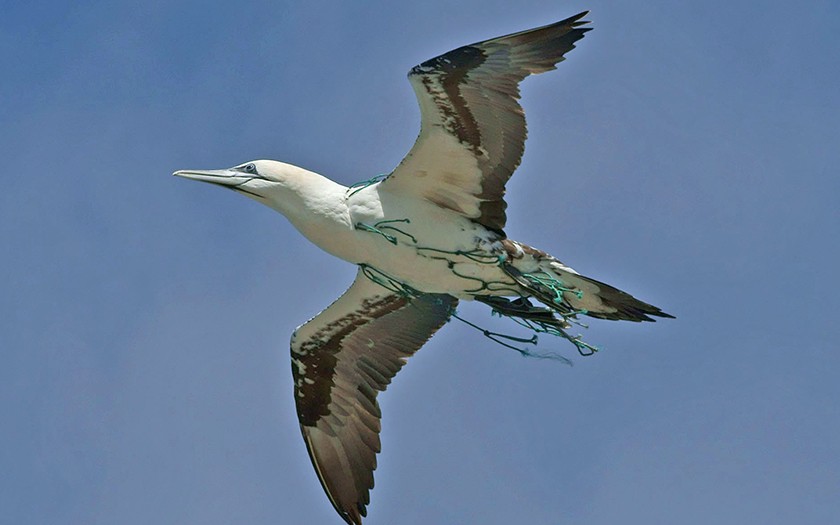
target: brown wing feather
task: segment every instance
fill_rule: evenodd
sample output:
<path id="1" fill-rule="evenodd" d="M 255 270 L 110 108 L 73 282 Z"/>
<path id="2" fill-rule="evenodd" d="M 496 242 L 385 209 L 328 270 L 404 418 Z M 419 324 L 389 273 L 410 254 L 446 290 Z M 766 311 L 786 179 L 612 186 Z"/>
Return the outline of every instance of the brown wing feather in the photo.
<path id="1" fill-rule="evenodd" d="M 360 272 L 351 288 L 332 305 L 296 331 L 291 346 L 296 405 L 302 432 L 311 460 L 326 493 L 337 511 L 347 523 L 358 525 L 366 512 L 370 490 L 374 485 L 373 472 L 376 467 L 376 455 L 380 450 L 380 411 L 376 398 L 378 393 L 384 390 L 409 357 L 419 349 L 448 319 L 458 300 L 448 295 L 427 294 L 411 299 L 397 295 L 372 282 Z"/>
<path id="2" fill-rule="evenodd" d="M 527 132 L 524 113 L 519 103 L 519 83 L 529 75 L 551 70 L 590 28 L 582 28 L 584 12 L 557 23 L 461 47 L 416 66 L 408 73 L 421 107 L 422 122 L 420 135 L 412 149 L 390 177 L 383 182 L 382 189 L 412 194 L 463 214 L 490 229 L 501 232 L 506 222 L 504 195 L 506 183 L 521 161 Z"/>

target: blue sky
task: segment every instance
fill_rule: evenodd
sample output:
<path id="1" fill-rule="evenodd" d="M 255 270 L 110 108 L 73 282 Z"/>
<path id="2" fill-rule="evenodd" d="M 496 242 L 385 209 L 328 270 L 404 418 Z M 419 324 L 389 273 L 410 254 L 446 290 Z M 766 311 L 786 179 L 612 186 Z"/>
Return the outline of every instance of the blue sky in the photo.
<path id="1" fill-rule="evenodd" d="M 367 524 L 828 523 L 840 513 L 840 400 L 837 304 L 840 84 L 840 6 L 835 2 L 590 2 L 343 3 L 259 2 L 13 3 L 0 19 L 0 146 L 7 180 L 0 195 L 0 414 L 0 523 L 66 524 L 339 523 L 310 466 L 294 415 L 287 342 L 293 328 L 330 303 L 351 281 L 356 269 L 311 247 L 281 216 L 237 195 L 169 176 L 174 169 L 227 167 L 254 158 L 274 158 L 301 165 L 347 184 L 393 169 L 413 142 L 420 120 L 406 73 L 411 66 L 459 45 L 559 20 L 587 8 L 595 28 L 554 72 L 526 80 L 522 94 L 531 132 L 523 165 L 509 185 L 508 235 L 551 252 L 581 272 L 620 287 L 677 315 L 678 320 L 641 325 L 593 320 L 585 339 L 604 348 L 596 357 L 578 358 L 569 344 L 543 338 L 543 346 L 574 358 L 575 367 L 518 356 L 456 321 L 443 329 L 408 365 L 383 397 L 383 451 Z M 462 314 L 490 327 L 508 330 L 478 305 L 467 305 Z"/>

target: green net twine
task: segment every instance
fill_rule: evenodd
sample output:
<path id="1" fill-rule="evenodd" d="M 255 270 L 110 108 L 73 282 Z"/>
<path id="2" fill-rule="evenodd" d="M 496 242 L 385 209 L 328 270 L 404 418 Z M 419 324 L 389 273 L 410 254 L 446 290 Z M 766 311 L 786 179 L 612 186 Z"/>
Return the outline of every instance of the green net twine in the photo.
<path id="1" fill-rule="evenodd" d="M 519 274 L 534 291 L 547 292 L 554 304 L 552 310 L 566 322 L 565 327 L 533 319 L 526 319 L 505 313 L 493 308 L 492 314 L 509 318 L 535 334 L 530 338 L 523 338 L 487 330 L 459 316 L 453 310 L 452 317 L 481 332 L 484 336 L 501 345 L 514 350 L 525 356 L 557 360 L 571 364 L 567 359 L 554 353 L 537 352 L 512 343 L 536 346 L 538 341 L 536 334 L 546 334 L 562 338 L 572 343 L 581 356 L 591 356 L 600 349 L 584 341 L 581 335 L 572 335 L 564 329 L 569 324 L 575 324 L 584 328 L 589 328 L 578 320 L 577 315 L 587 314 L 586 310 L 575 310 L 564 298 L 565 293 L 573 294 L 579 299 L 583 299 L 583 291 L 566 286 L 559 278 L 543 270 L 535 272 Z M 448 250 L 417 245 L 417 252 L 427 252 L 429 258 L 446 261 L 448 269 L 459 278 L 476 283 L 474 287 L 462 291 L 471 294 L 491 293 L 522 297 L 520 290 L 503 281 L 487 281 L 481 278 L 461 273 L 456 268 L 456 263 L 451 257 L 462 257 L 474 263 L 503 266 L 507 260 L 505 254 L 493 254 L 480 250 Z M 394 224 L 412 224 L 408 218 L 377 221 L 372 225 L 359 222 L 354 225 L 356 229 L 379 235 L 392 245 L 399 245 L 398 235 L 402 235 L 416 245 L 417 238 Z M 423 295 L 420 291 L 370 265 L 360 264 L 363 274 L 374 282 L 403 297 L 413 298 Z M 382 175 L 352 186 L 357 188 L 352 194 L 379 181 Z"/>
<path id="2" fill-rule="evenodd" d="M 366 180 L 355 183 L 349 186 L 348 189 L 347 197 L 351 197 L 360 191 L 381 181 L 388 177 L 389 174 L 380 174 Z"/>

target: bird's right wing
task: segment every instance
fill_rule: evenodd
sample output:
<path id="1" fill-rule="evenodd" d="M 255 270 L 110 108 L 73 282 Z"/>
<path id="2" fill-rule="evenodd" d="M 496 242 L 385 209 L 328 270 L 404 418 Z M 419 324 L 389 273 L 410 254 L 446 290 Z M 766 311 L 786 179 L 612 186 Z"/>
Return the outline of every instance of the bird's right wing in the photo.
<path id="1" fill-rule="evenodd" d="M 292 337 L 291 352 L 296 406 L 303 436 L 314 467 L 324 489 L 336 510 L 348 524 L 359 525 L 369 502 L 369 492 L 374 486 L 373 473 L 376 467 L 376 455 L 380 450 L 380 410 L 376 398 L 378 393 L 384 390 L 409 357 L 425 343 L 449 318 L 458 300 L 450 295 L 424 294 L 410 298 L 395 293 L 372 281 L 360 270 L 353 284 L 336 302 L 298 329 Z"/>

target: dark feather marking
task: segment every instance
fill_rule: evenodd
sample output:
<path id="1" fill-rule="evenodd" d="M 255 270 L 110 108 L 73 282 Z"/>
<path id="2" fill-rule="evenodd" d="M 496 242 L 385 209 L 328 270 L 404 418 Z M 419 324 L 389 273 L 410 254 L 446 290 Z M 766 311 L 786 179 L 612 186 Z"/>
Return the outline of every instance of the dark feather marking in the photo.
<path id="1" fill-rule="evenodd" d="M 338 513 L 349 524 L 360 525 L 370 499 L 369 492 L 373 488 L 377 454 L 380 450 L 380 409 L 376 398 L 387 386 L 409 357 L 425 343 L 448 319 L 457 303 L 457 298 L 439 294 L 424 294 L 409 298 L 386 292 L 360 272 L 350 290 L 310 323 L 311 330 L 299 329 L 292 341 L 293 373 L 296 385 L 295 396 L 303 436 L 308 452 L 325 492 Z M 321 314 L 333 320 L 320 326 L 318 320 Z M 342 313 L 337 318 L 328 314 L 331 307 Z"/>
<path id="2" fill-rule="evenodd" d="M 480 66 L 486 58 L 482 50 L 469 46 L 465 46 L 438 57 L 431 59 L 412 69 L 411 74 L 419 73 L 424 69 L 433 69 L 435 76 L 439 76 L 446 98 L 435 93 L 431 78 L 425 75 L 422 81 L 428 92 L 433 95 L 436 105 L 445 117 L 445 123 L 449 125 L 448 129 L 456 136 L 461 143 L 469 147 L 477 156 L 481 156 L 481 136 L 479 125 L 470 111 L 460 91 L 460 84 L 466 81 L 466 77 L 469 71 Z"/>
<path id="3" fill-rule="evenodd" d="M 300 424 L 313 427 L 321 417 L 329 414 L 331 395 L 334 384 L 333 377 L 337 363 L 336 355 L 341 349 L 342 340 L 372 319 L 379 318 L 404 306 L 408 300 L 394 295 L 389 295 L 377 301 L 365 301 L 357 312 L 352 313 L 325 326 L 313 335 L 309 340 L 302 342 L 298 350 L 293 350 L 295 356 L 304 366 L 304 375 L 300 374 L 297 366 L 293 362 L 292 370 L 297 392 L 296 397 Z M 308 383 L 305 379 L 309 379 L 313 383 Z"/>
<path id="4" fill-rule="evenodd" d="M 648 316 L 664 318 L 675 318 L 674 316 L 663 311 L 660 308 L 642 301 L 623 291 L 602 282 L 580 275 L 578 277 L 599 286 L 598 295 L 607 307 L 615 308 L 618 312 L 591 312 L 587 314 L 592 317 L 611 320 L 626 320 L 638 322 L 645 321 L 653 322 L 656 320 Z"/>
<path id="5" fill-rule="evenodd" d="M 519 82 L 529 75 L 553 69 L 590 28 L 582 28 L 584 12 L 557 23 L 464 46 L 422 63 L 411 70 L 409 75 L 418 77 L 425 93 L 417 92 L 418 97 L 429 97 L 437 108 L 444 128 L 475 156 L 481 173 L 480 190 L 476 195 L 479 215 L 471 219 L 502 236 L 506 220 L 505 185 L 521 161 L 527 132 L 524 113 L 519 103 Z M 432 193 L 426 197 L 443 207 L 459 211 L 456 207 L 433 197 Z M 406 158 L 414 157 L 422 151 L 413 149 Z M 432 156 L 429 151 L 421 154 Z"/>

